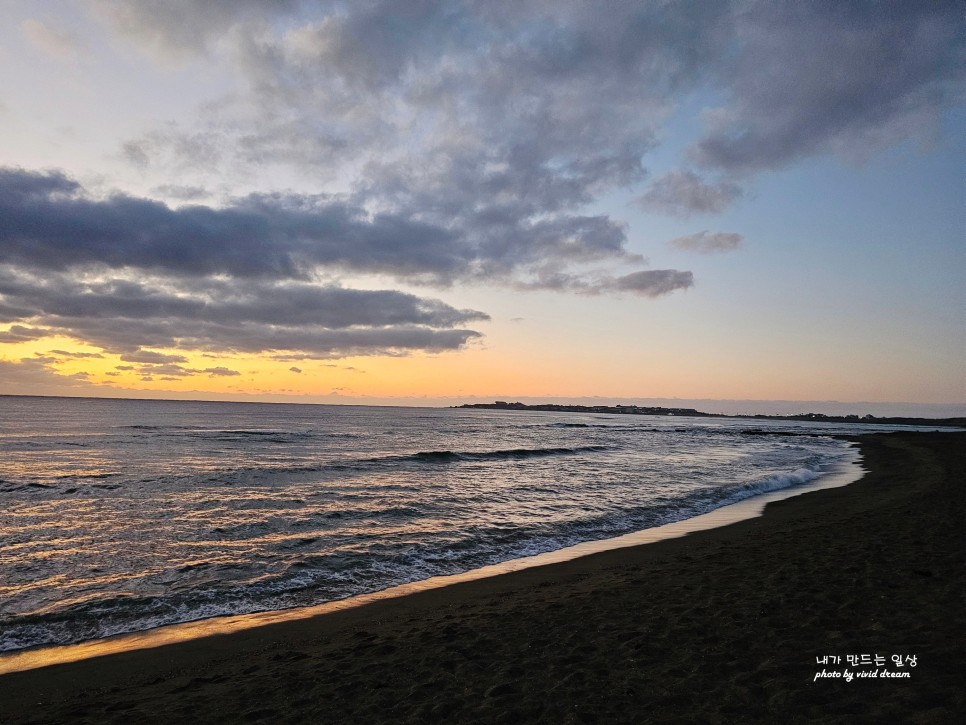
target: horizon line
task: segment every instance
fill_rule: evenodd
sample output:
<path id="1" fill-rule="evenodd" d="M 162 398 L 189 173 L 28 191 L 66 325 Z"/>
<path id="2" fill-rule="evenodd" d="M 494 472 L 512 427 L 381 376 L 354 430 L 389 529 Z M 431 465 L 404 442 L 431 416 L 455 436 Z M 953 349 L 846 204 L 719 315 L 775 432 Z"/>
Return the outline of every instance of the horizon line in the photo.
<path id="1" fill-rule="evenodd" d="M 255 399 L 260 394 L 229 394 L 246 397 L 247 399 L 186 397 L 155 397 L 131 396 L 10 393 L 0 392 L 0 398 L 38 398 L 128 401 L 225 403 L 354 407 L 387 407 L 448 409 L 458 407 L 455 401 L 471 404 L 486 397 L 486 404 L 493 404 L 504 400 L 509 403 L 530 400 L 524 405 L 581 405 L 580 401 L 624 400 L 632 402 L 636 400 L 682 403 L 795 405 L 878 406 L 904 406 L 930 409 L 961 408 L 961 413 L 948 413 L 942 417 L 961 417 L 966 415 L 966 403 L 927 403 L 907 401 L 844 401 L 831 399 L 821 400 L 653 397 L 635 396 L 555 396 L 551 395 L 493 396 L 474 395 L 454 396 L 337 396 L 342 400 L 329 402 L 304 399 L 313 396 L 295 396 L 287 394 L 262 394 L 286 399 L 282 400 Z M 707 414 L 743 416 L 756 415 L 790 415 L 811 414 L 817 411 L 802 410 L 795 413 L 721 413 L 706 411 L 695 411 Z M 904 414 L 890 414 L 873 417 L 906 417 L 927 418 L 931 416 Z M 449 403 L 417 402 L 424 398 Z M 386 401 L 388 399 L 400 402 L 365 402 L 369 400 Z M 615 407 L 624 403 L 611 403 Z M 848 414 L 837 413 L 833 415 L 843 416 Z M 571 402 L 558 402 L 565 399 Z"/>

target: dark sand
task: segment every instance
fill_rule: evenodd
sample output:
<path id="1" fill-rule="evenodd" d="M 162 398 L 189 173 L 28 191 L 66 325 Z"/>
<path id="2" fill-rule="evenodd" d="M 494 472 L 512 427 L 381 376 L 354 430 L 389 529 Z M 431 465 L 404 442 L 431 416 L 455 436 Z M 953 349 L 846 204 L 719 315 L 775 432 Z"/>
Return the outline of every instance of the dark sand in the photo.
<path id="1" fill-rule="evenodd" d="M 964 581 L 966 530 L 966 433 L 900 433 L 858 437 L 869 474 L 851 486 L 807 494 L 769 505 L 763 517 L 684 537 L 439 589 L 308 619 L 173 645 L 0 676 L 0 722 L 311 722 L 827 722 L 966 722 L 966 603 Z M 847 664 L 846 654 L 917 655 L 909 679 L 813 679 L 818 670 L 876 670 Z M 841 655 L 841 665 L 816 665 L 816 655 Z"/>

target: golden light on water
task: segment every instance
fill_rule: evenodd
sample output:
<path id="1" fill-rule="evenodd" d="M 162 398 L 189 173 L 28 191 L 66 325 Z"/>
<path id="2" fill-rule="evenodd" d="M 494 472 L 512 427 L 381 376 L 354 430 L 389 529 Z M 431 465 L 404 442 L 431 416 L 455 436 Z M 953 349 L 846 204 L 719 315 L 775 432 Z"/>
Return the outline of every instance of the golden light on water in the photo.
<path id="1" fill-rule="evenodd" d="M 804 486 L 772 492 L 720 508 L 702 515 L 609 539 L 590 541 L 538 555 L 515 559 L 450 576 L 438 576 L 319 605 L 233 616 L 224 616 L 165 626 L 142 632 L 89 641 L 73 645 L 35 648 L 9 654 L 0 654 L 0 674 L 26 670 L 127 651 L 152 648 L 219 634 L 225 634 L 282 622 L 299 620 L 436 588 L 575 559 L 595 553 L 656 542 L 730 524 L 761 515 L 767 504 L 814 490 L 843 486 L 856 480 L 862 474 L 858 466 L 843 466 L 837 473 Z"/>

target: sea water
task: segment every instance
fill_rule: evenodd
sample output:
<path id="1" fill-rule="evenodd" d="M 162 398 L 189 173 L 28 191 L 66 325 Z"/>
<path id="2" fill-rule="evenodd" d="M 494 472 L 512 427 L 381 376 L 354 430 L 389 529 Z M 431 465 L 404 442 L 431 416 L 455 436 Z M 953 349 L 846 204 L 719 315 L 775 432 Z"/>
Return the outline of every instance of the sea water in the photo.
<path id="1" fill-rule="evenodd" d="M 14 397 L 0 396 L 0 651 L 82 641 L 215 616 L 307 606 L 501 562 L 682 520 L 764 492 L 800 485 L 821 476 L 849 456 L 848 444 L 830 434 L 860 432 L 871 427 L 742 419 L 487 410 Z"/>

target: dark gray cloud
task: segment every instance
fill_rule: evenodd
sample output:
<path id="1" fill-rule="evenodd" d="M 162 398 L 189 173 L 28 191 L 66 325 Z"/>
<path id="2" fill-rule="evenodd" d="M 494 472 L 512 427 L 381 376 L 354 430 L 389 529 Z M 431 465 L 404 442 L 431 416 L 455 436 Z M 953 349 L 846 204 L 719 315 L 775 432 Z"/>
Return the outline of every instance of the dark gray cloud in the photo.
<path id="1" fill-rule="evenodd" d="M 743 194 L 741 187 L 732 181 L 709 183 L 696 173 L 686 170 L 672 170 L 651 183 L 646 191 L 638 200 L 638 204 L 645 210 L 687 218 L 694 214 L 720 213 Z"/>
<path id="2" fill-rule="evenodd" d="M 694 83 L 706 61 L 724 40 L 714 21 L 728 5 L 701 0 L 679 5 L 615 4 L 613 16 L 589 4 L 380 2 L 312 6 L 314 11 L 291 15 L 288 7 L 251 17 L 246 10 L 232 16 L 187 8 L 178 23 L 194 22 L 208 40 L 187 39 L 151 6 L 133 2 L 124 13 L 140 15 L 141 23 L 128 23 L 126 33 L 146 24 L 171 48 L 197 51 L 217 39 L 247 85 L 247 91 L 212 110 L 201 124 L 166 125 L 135 140 L 137 148 L 163 169 L 218 167 L 293 165 L 316 178 L 347 180 L 351 209 L 376 214 L 370 222 L 419 223 L 419 245 L 402 229 L 388 228 L 401 252 L 389 255 L 381 269 L 431 282 L 471 278 L 534 288 L 540 278 L 535 272 L 551 258 L 629 263 L 625 226 L 608 218 L 583 211 L 603 193 L 639 182 L 644 176 L 643 155 L 654 146 L 663 120 L 671 109 L 667 95 Z M 284 34 L 264 32 L 266 13 L 290 30 Z"/>
<path id="3" fill-rule="evenodd" d="M 859 158 L 894 142 L 928 133 L 942 111 L 963 98 L 964 49 L 962 4 L 952 1 L 840 0 L 685 0 L 657 3 L 609 2 L 604 13 L 598 3 L 361 1 L 353 3 L 156 3 L 147 0 L 113 5 L 109 15 L 124 32 L 172 53 L 203 52 L 217 44 L 249 89 L 198 126 L 168 129 L 149 140 L 155 155 L 171 152 L 191 161 L 206 144 L 243 163 L 281 162 L 306 165 L 316 173 L 363 164 L 359 180 L 369 199 L 394 199 L 395 179 L 404 178 L 417 199 L 439 188 L 466 207 L 491 205 L 487 192 L 512 192 L 523 201 L 515 210 L 519 222 L 536 207 L 544 212 L 598 197 L 602 192 L 641 180 L 643 155 L 653 147 L 674 107 L 697 92 L 713 89 L 720 103 L 706 114 L 706 131 L 691 150 L 700 164 L 740 174 L 778 168 L 810 154 L 836 153 Z M 272 24 L 288 32 L 267 32 Z"/>
<path id="4" fill-rule="evenodd" d="M 97 265 L 112 268 L 136 268 L 186 275 L 228 274 L 233 276 L 285 278 L 306 276 L 316 264 L 365 271 L 397 269 L 445 275 L 461 265 L 461 261 L 448 251 L 446 231 L 386 214 L 369 220 L 364 211 L 341 202 L 301 197 L 249 197 L 226 209 L 195 206 L 172 209 L 159 202 L 122 195 L 96 201 L 81 195 L 79 185 L 58 173 L 38 173 L 5 168 L 0 171 L 0 262 L 38 269 L 65 270 L 74 267 Z"/>
<path id="5" fill-rule="evenodd" d="M 615 289 L 625 291 L 652 298 L 664 295 L 679 289 L 686 289 L 693 286 L 693 273 L 674 270 L 647 270 L 628 274 L 614 280 L 613 285 Z"/>
<path id="6" fill-rule="evenodd" d="M 355 290 L 332 285 L 325 286 L 306 282 L 274 282 L 226 279 L 211 279 L 184 281 L 171 278 L 143 278 L 139 280 L 97 277 L 89 281 L 68 275 L 32 275 L 0 268 L 0 294 L 14 300 L 26 310 L 25 317 L 47 321 L 79 319 L 111 319 L 126 317 L 134 319 L 169 318 L 230 326 L 248 324 L 311 326 L 334 328 L 422 325 L 438 329 L 490 319 L 484 312 L 457 309 L 439 300 L 391 290 Z M 172 355 L 143 351 L 124 359 L 133 362 L 184 362 Z M 40 336 L 37 332 L 17 327 L 18 334 Z"/>
<path id="7" fill-rule="evenodd" d="M 599 275 L 589 278 L 572 275 L 547 268 L 532 288 L 522 284 L 521 289 L 550 289 L 588 295 L 617 294 L 630 293 L 641 297 L 654 298 L 692 287 L 694 283 L 693 274 L 689 271 L 668 269 L 658 270 L 643 270 L 616 277 L 609 275 Z"/>
<path id="8" fill-rule="evenodd" d="M 8 267 L 0 269 L 0 295 L 25 310 L 23 321 L 31 324 L 11 326 L 8 343 L 56 335 L 72 336 L 120 356 L 122 361 L 144 365 L 176 365 L 188 361 L 185 355 L 157 351 L 163 349 L 233 353 L 289 352 L 298 356 L 322 358 L 361 354 L 400 354 L 418 349 L 436 351 L 457 349 L 481 334 L 463 325 L 488 319 L 486 314 L 473 310 L 460 310 L 435 299 L 389 290 L 356 290 L 301 281 L 284 282 L 227 278 L 180 279 L 175 277 L 111 278 L 43 272 L 32 273 Z M 159 374 L 178 374 L 187 368 L 166 367 Z"/>
<path id="9" fill-rule="evenodd" d="M 21 320 L 28 316 L 30 311 L 24 308 L 12 306 L 0 300 L 0 323 L 9 323 Z"/>
<path id="10" fill-rule="evenodd" d="M 318 358 L 458 349 L 481 334 L 465 325 L 489 319 L 484 312 L 457 309 L 439 300 L 390 290 L 354 290 L 318 281 L 320 275 L 349 271 L 388 274 L 411 282 L 447 284 L 459 278 L 599 294 L 627 290 L 563 271 L 569 282 L 562 284 L 545 270 L 610 260 L 638 263 L 643 260 L 625 251 L 625 229 L 604 216 L 516 213 L 513 198 L 494 206 L 449 213 L 456 199 L 414 190 L 426 212 L 405 217 L 395 212 L 370 213 L 348 196 L 251 195 L 222 208 L 188 206 L 175 209 L 159 202 L 119 194 L 105 199 L 90 199 L 76 182 L 55 171 L 43 173 L 0 169 L 0 303 L 11 322 L 33 325 L 31 335 L 67 335 L 121 355 L 124 361 L 146 364 L 182 363 L 187 358 L 156 350 L 173 349 L 226 353 L 267 353 Z M 184 372 L 169 368 L 157 374 L 176 375 Z M 22 339 L 25 333 L 11 331 L 10 338 Z"/>
<path id="11" fill-rule="evenodd" d="M 671 240 L 669 244 L 680 249 L 708 254 L 731 251 L 740 247 L 744 240 L 741 234 L 734 233 L 712 232 L 706 230 L 695 234 L 679 237 Z"/>
<path id="12" fill-rule="evenodd" d="M 223 208 L 188 206 L 174 209 L 160 202 L 119 194 L 104 200 L 87 198 L 78 184 L 57 172 L 42 173 L 0 168 L 0 264 L 58 271 L 81 267 L 133 268 L 182 276 L 225 275 L 271 279 L 309 278 L 319 270 L 384 273 L 403 279 L 447 284 L 456 279 L 483 279 L 500 282 L 527 271 L 549 258 L 580 261 L 628 258 L 623 227 L 602 216 L 555 215 L 548 218 L 521 219 L 519 215 L 470 210 L 445 224 L 426 201 L 423 214 L 373 213 L 349 199 L 326 196 L 251 195 Z M 435 215 L 439 221 L 423 220 Z"/>
<path id="13" fill-rule="evenodd" d="M 20 325 L 12 325 L 8 331 L 0 332 L 0 343 L 15 343 L 38 339 L 48 336 L 49 332 L 45 329 L 41 328 L 30 328 Z"/>
<path id="14" fill-rule="evenodd" d="M 941 111 L 963 100 L 963 82 L 966 63 L 963 8 L 960 2 L 918 2 L 863 0 L 842 3 L 836 0 L 802 3 L 791 0 L 750 2 L 736 20 L 735 51 L 717 73 L 725 94 L 725 103 L 708 114 L 709 132 L 693 149 L 694 158 L 705 165 L 735 172 L 750 172 L 779 168 L 806 156 L 829 152 L 860 160 L 883 147 L 910 138 L 927 138 L 937 130 Z"/>

